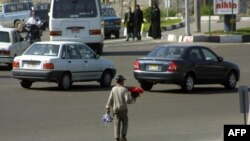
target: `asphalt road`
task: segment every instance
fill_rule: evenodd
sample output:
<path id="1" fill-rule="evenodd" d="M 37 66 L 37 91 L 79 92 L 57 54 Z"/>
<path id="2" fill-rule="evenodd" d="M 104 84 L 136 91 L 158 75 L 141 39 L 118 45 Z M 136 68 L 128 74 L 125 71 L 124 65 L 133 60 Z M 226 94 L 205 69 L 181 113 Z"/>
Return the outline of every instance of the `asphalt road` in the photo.
<path id="1" fill-rule="evenodd" d="M 104 107 L 111 88 L 102 90 L 97 82 L 75 83 L 73 87 L 70 91 L 62 91 L 58 90 L 57 85 L 52 83 L 35 83 L 29 90 L 21 88 L 18 80 L 11 78 L 11 71 L 7 70 L 4 66 L 0 66 L 0 140 L 3 141 L 109 141 L 113 140 L 113 125 L 106 126 L 99 120 L 105 111 Z M 145 92 L 137 99 L 136 103 L 129 106 L 129 122 L 128 141 L 216 141 L 223 140 L 223 125 L 228 124 L 243 124 L 243 114 L 240 113 L 239 102 L 238 89 L 231 91 L 225 90 L 221 85 L 209 85 L 197 86 L 195 90 L 192 94 L 184 94 L 177 85 L 155 85 L 151 92 Z M 103 57 L 110 59 L 115 63 L 118 73 L 124 75 L 127 79 L 126 86 L 139 86 L 133 75 L 133 60 L 146 54 L 157 44 L 162 44 L 163 40 L 155 40 L 145 39 L 142 41 L 126 42 L 123 40 L 111 40 L 105 41 L 105 45 Z M 237 86 L 250 84 L 250 76 L 249 55 L 250 49 L 249 44 L 213 44 L 201 43 L 209 46 L 226 60 L 232 61 L 238 64 L 241 70 L 241 79 Z"/>

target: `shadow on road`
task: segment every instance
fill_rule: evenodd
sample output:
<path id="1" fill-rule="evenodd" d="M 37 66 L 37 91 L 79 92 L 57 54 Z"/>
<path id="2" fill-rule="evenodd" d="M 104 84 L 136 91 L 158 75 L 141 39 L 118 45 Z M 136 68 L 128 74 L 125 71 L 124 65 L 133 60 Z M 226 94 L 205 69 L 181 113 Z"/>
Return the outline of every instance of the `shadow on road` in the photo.
<path id="1" fill-rule="evenodd" d="M 179 94 L 192 95 L 196 94 L 194 95 L 206 95 L 219 94 L 223 94 L 227 93 L 229 94 L 238 93 L 238 88 L 236 88 L 232 90 L 226 90 L 225 88 L 221 87 L 222 88 L 214 87 L 198 87 L 196 88 L 195 88 L 193 92 L 189 93 L 185 93 L 180 89 L 158 90 L 152 90 L 151 92 L 161 93 L 170 94 Z M 250 92 L 250 87 L 249 90 Z"/>
<path id="2" fill-rule="evenodd" d="M 62 90 L 56 86 L 55 88 L 55 86 L 47 87 L 42 87 L 36 88 L 38 87 L 33 87 L 31 86 L 30 90 L 34 90 L 49 91 L 56 91 L 64 93 L 73 92 L 89 92 L 100 91 L 107 92 L 111 90 L 112 86 L 108 88 L 101 88 L 98 84 L 94 85 L 84 85 L 74 84 L 76 85 L 72 84 L 74 85 L 68 90 Z"/>
<path id="3" fill-rule="evenodd" d="M 150 51 L 118 51 L 116 52 L 105 52 L 104 51 L 103 56 L 135 56 L 139 55 L 143 56 L 147 55 Z"/>

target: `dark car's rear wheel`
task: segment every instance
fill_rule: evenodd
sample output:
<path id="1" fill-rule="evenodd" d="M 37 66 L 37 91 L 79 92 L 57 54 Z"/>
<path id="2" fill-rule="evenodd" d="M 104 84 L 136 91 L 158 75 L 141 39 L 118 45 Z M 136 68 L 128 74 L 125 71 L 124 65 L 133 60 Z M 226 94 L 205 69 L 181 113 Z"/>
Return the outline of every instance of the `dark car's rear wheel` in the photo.
<path id="1" fill-rule="evenodd" d="M 181 85 L 181 89 L 185 92 L 189 92 L 193 91 L 194 87 L 194 76 L 192 74 L 188 74 L 185 78 L 185 79 Z"/>
<path id="2" fill-rule="evenodd" d="M 112 80 L 112 76 L 110 72 L 106 71 L 105 71 L 102 76 L 100 81 L 100 85 L 102 88 L 106 88 L 110 87 Z"/>
<path id="3" fill-rule="evenodd" d="M 230 72 L 227 78 L 225 85 L 224 85 L 226 89 L 234 89 L 237 83 L 237 77 L 236 73 L 232 71 L 233 72 Z"/>
<path id="4" fill-rule="evenodd" d="M 152 89 L 153 85 L 153 83 L 144 81 L 141 81 L 139 82 L 141 87 L 146 91 L 150 91 Z"/>
<path id="5" fill-rule="evenodd" d="M 23 81 L 22 79 L 20 83 L 23 88 L 27 88 L 27 89 L 31 87 L 32 83 L 31 81 L 24 79 Z"/>
<path id="6" fill-rule="evenodd" d="M 58 87 L 63 90 L 68 90 L 71 86 L 72 84 L 70 75 L 67 73 L 63 74 L 63 76 L 61 78 L 60 82 L 58 83 Z"/>

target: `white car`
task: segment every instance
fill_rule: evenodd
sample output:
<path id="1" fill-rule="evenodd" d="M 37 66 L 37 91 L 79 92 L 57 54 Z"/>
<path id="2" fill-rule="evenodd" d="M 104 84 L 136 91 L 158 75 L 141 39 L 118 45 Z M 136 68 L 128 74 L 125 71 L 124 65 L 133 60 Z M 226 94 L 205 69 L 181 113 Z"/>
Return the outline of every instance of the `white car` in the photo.
<path id="1" fill-rule="evenodd" d="M 8 64 L 9 68 L 13 67 L 12 66 L 12 63 L 15 56 L 21 55 L 30 45 L 29 43 L 25 42 L 19 32 L 15 31 L 17 30 L 13 28 L 10 28 L 0 27 L 0 63 Z"/>
<path id="2" fill-rule="evenodd" d="M 101 87 L 110 87 L 112 80 L 116 74 L 116 70 L 113 63 L 110 61 L 101 57 L 93 52 L 86 44 L 78 42 L 60 41 L 49 41 L 45 42 L 38 42 L 33 44 L 26 50 L 22 56 L 15 57 L 13 63 L 13 67 L 12 74 L 14 78 L 22 80 L 20 83 L 23 88 L 30 88 L 33 82 L 39 81 L 43 81 L 52 82 L 58 83 L 58 87 L 64 90 L 66 90 L 70 88 L 73 82 L 88 81 L 98 81 Z"/>

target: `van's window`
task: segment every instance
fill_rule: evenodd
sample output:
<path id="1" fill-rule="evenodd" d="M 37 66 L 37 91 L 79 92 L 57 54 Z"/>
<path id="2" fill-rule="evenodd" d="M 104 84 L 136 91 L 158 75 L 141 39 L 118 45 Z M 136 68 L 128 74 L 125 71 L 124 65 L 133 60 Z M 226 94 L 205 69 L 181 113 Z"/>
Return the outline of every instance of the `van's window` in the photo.
<path id="1" fill-rule="evenodd" d="M 29 5 L 26 3 L 11 3 L 13 4 L 8 4 L 4 5 L 5 13 L 17 12 L 24 11 L 28 11 L 29 9 Z"/>
<path id="2" fill-rule="evenodd" d="M 96 17 L 97 15 L 96 1 L 94 0 L 56 0 L 54 4 L 53 13 L 53 17 L 56 18 L 75 18 L 92 17 Z"/>
<path id="3" fill-rule="evenodd" d="M 0 31 L 0 42 L 10 43 L 10 40 L 9 33 L 7 32 Z"/>

